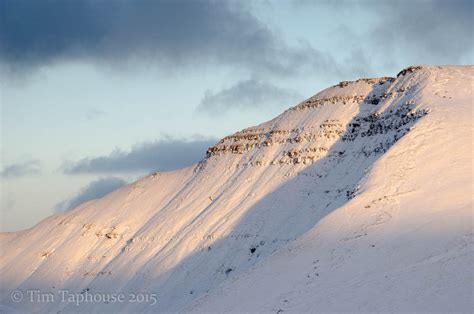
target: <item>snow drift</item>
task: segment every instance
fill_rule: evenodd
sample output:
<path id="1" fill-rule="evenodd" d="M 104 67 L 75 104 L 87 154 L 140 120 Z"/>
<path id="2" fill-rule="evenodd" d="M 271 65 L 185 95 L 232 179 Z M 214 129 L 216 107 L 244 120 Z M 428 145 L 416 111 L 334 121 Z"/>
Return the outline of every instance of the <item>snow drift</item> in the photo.
<path id="1" fill-rule="evenodd" d="M 161 311 L 221 312 L 244 311 L 259 312 L 346 311 L 471 311 L 473 306 L 472 143 L 472 116 L 473 66 L 415 66 L 403 70 L 398 76 L 342 82 L 321 92 L 269 121 L 226 137 L 208 150 L 205 158 L 197 165 L 178 171 L 154 174 L 63 214 L 54 215 L 25 231 L 1 234 L 1 310 L 8 311 L 156 312 Z M 61 297 L 61 293 L 75 295 L 124 294 L 123 301 L 99 298 L 90 302 L 72 302 Z M 52 295 L 47 301 L 36 299 L 39 294 Z"/>

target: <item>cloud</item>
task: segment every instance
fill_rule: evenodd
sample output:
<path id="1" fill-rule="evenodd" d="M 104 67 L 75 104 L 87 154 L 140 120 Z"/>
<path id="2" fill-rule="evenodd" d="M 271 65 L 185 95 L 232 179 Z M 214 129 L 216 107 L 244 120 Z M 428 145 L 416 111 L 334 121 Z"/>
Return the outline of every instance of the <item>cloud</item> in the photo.
<path id="1" fill-rule="evenodd" d="M 380 21 L 374 25 L 373 35 L 376 43 L 380 48 L 384 45 L 389 49 L 396 48 L 404 54 L 417 56 L 429 62 L 435 58 L 444 62 L 453 62 L 466 55 L 471 54 L 474 46 L 473 35 L 472 17 L 474 12 L 474 2 L 470 0 L 433 0 L 431 1 L 417 1 L 413 2 L 401 1 L 370 1 L 368 7 L 372 9 Z"/>
<path id="2" fill-rule="evenodd" d="M 399 1 L 362 0 L 358 1 L 343 0 L 337 1 L 310 1 L 302 0 L 295 3 L 295 8 L 304 9 L 308 6 L 314 6 L 328 8 L 335 12 L 346 12 L 357 19 L 366 16 L 363 27 L 368 29 L 358 38 L 361 47 L 372 53 L 377 53 L 388 59 L 399 57 L 405 63 L 449 63 L 460 62 L 466 55 L 471 61 L 474 46 L 472 17 L 474 13 L 474 2 L 470 0 L 433 0 Z M 345 36 L 341 34 L 340 39 L 350 41 L 353 32 Z"/>
<path id="3" fill-rule="evenodd" d="M 5 166 L 0 172 L 0 176 L 4 178 L 16 178 L 34 174 L 38 174 L 40 171 L 39 166 L 40 168 L 40 164 L 38 160 L 35 160 L 31 159 L 33 160 L 28 160 L 24 162 L 16 163 Z"/>
<path id="4" fill-rule="evenodd" d="M 203 0 L 193 1 L 145 0 L 98 1 L 92 0 L 5 0 L 0 4 L 4 13 L 0 22 L 0 59 L 7 68 L 27 71 L 58 61 L 84 59 L 121 65 L 127 60 L 147 60 L 173 69 L 183 65 L 214 63 L 242 67 L 263 73 L 285 74 L 308 67 L 318 67 L 322 70 L 333 70 L 330 57 L 304 43 L 297 47 L 289 47 L 265 25 L 252 14 L 249 7 L 241 2 Z"/>
<path id="5" fill-rule="evenodd" d="M 75 162 L 66 163 L 63 167 L 63 173 L 71 175 L 89 173 L 132 173 L 176 170 L 190 165 L 197 162 L 203 158 L 208 147 L 216 143 L 217 139 L 196 136 L 191 140 L 177 139 L 169 137 L 158 141 L 144 143 L 136 145 L 129 151 L 117 149 L 108 155 L 104 156 L 85 158 Z"/>
<path id="6" fill-rule="evenodd" d="M 235 85 L 217 92 L 207 91 L 198 106 L 197 111 L 215 115 L 222 114 L 230 110 L 237 109 L 247 109 L 264 108 L 270 106 L 285 106 L 303 98 L 300 94 L 290 89 L 283 88 L 255 79 L 250 79 L 237 82 Z"/>
<path id="7" fill-rule="evenodd" d="M 102 117 L 106 115 L 107 113 L 105 111 L 98 109 L 90 109 L 86 114 L 86 118 L 89 120 L 94 120 Z"/>
<path id="8" fill-rule="evenodd" d="M 113 191 L 127 184 L 127 182 L 119 178 L 115 177 L 107 177 L 105 178 L 100 178 L 96 180 L 91 182 L 86 186 L 81 189 L 75 196 L 70 199 L 62 201 L 55 206 L 53 210 L 56 212 L 63 212 L 74 208 L 78 206 L 83 203 L 91 200 L 100 198 Z"/>

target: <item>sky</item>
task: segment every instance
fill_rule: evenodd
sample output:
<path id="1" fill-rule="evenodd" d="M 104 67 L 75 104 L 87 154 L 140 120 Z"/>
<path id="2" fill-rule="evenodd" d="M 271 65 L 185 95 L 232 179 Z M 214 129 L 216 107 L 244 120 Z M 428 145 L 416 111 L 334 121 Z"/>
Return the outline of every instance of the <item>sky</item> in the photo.
<path id="1" fill-rule="evenodd" d="M 188 166 L 204 158 L 206 149 L 224 136 L 270 119 L 289 107 L 340 81 L 363 77 L 394 76 L 402 69 L 413 64 L 473 64 L 473 0 L 330 1 L 289 0 L 229 1 L 179 0 L 0 0 L 0 137 L 0 231 L 14 231 L 29 228 L 51 214 L 67 211 L 85 201 L 96 198 L 155 171 L 171 171 Z"/>

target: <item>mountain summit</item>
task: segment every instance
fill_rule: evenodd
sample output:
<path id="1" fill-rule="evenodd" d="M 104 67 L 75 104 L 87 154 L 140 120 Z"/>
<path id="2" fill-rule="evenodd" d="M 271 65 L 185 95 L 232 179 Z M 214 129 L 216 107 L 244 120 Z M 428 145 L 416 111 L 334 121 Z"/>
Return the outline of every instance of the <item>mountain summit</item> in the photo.
<path id="1" fill-rule="evenodd" d="M 341 82 L 290 108 L 274 119 L 226 137 L 210 148 L 200 163 L 178 171 L 153 174 L 96 200 L 85 203 L 67 213 L 52 215 L 29 230 L 0 235 L 2 254 L 0 265 L 2 311 L 164 312 L 186 311 L 214 312 L 393 311 L 472 311 L 473 280 L 472 175 L 472 110 L 474 66 L 414 66 L 403 70 L 395 77 L 372 78 Z M 105 299 L 112 294 L 124 294 L 123 301 Z M 54 297 L 39 303 L 37 296 L 43 293 Z M 22 300 L 15 299 L 13 292 L 21 294 Z M 96 298 L 88 303 L 86 297 Z"/>

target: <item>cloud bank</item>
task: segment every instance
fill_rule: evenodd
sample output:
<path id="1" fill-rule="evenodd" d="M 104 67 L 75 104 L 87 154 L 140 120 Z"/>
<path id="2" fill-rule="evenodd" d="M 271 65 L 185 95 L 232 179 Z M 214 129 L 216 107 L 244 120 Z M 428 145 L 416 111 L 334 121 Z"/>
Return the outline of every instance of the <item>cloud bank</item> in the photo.
<path id="1" fill-rule="evenodd" d="M 29 175 L 36 174 L 40 173 L 40 164 L 38 160 L 32 160 L 34 159 L 23 162 L 16 163 L 5 166 L 0 172 L 0 176 L 7 179 L 12 178 L 17 178 Z"/>
<path id="2" fill-rule="evenodd" d="M 127 60 L 150 61 L 172 69 L 191 63 L 194 65 L 212 63 L 243 67 L 260 73 L 287 74 L 301 69 L 304 62 L 305 67 L 313 66 L 323 70 L 332 70 L 331 58 L 308 45 L 303 44 L 298 47 L 291 47 L 286 44 L 250 12 L 250 8 L 241 2 L 202 0 L 191 1 L 145 0 L 98 1 L 92 0 L 5 0 L 0 4 L 4 13 L 0 22 L 0 61 L 11 69 L 30 69 L 56 62 L 81 59 L 120 64 Z"/>
<path id="3" fill-rule="evenodd" d="M 199 161 L 204 158 L 207 148 L 216 143 L 217 139 L 213 138 L 204 138 L 197 136 L 191 141 L 180 139 L 166 138 L 162 140 L 135 145 L 130 151 L 126 151 L 119 149 L 115 150 L 107 156 L 91 157 L 82 159 L 76 162 L 70 162 L 63 166 L 63 172 L 70 175 L 91 173 L 96 174 L 127 173 L 133 173 L 176 170 L 190 165 Z"/>
<path id="4" fill-rule="evenodd" d="M 197 111 L 215 115 L 222 114 L 230 110 L 249 110 L 257 108 L 263 108 L 271 106 L 286 106 L 290 103 L 293 103 L 303 98 L 299 93 L 290 89 L 282 88 L 256 79 L 242 80 L 230 87 L 217 92 L 207 91 L 198 106 Z"/>

